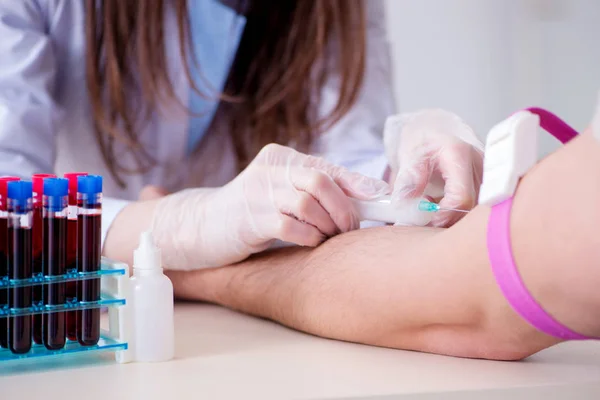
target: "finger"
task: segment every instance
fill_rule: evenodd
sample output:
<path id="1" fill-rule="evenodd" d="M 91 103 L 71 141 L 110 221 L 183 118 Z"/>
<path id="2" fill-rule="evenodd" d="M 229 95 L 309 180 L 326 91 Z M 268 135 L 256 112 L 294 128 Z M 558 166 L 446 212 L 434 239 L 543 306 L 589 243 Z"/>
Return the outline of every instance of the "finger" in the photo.
<path id="1" fill-rule="evenodd" d="M 325 235 L 312 225 L 299 221 L 292 217 L 281 214 L 278 226 L 274 236 L 286 242 L 293 243 L 302 246 L 306 246 L 313 247 L 317 246 L 326 239 Z"/>
<path id="2" fill-rule="evenodd" d="M 302 166 L 313 168 L 323 172 L 330 176 L 333 180 L 342 190 L 348 196 L 363 200 L 368 200 L 380 197 L 390 193 L 391 189 L 388 183 L 380 179 L 373 178 L 354 172 L 352 172 L 343 167 L 334 165 L 319 157 L 307 156 Z"/>
<path id="3" fill-rule="evenodd" d="M 433 171 L 429 157 L 425 157 L 409 168 L 401 170 L 396 178 L 392 195 L 392 202 L 399 203 L 406 199 L 418 198 L 423 196 Z"/>
<path id="4" fill-rule="evenodd" d="M 441 202 L 446 207 L 470 210 L 476 205 L 475 176 L 473 154 L 469 145 L 466 149 L 462 148 L 448 153 L 440 155 L 438 167 L 444 180 L 444 196 Z"/>
<path id="5" fill-rule="evenodd" d="M 444 192 L 444 196 L 439 203 L 441 208 L 470 210 L 476 205 L 476 197 L 474 167 L 471 148 L 468 144 L 466 149 L 461 146 L 452 151 L 448 151 L 440 155 L 438 167 L 445 181 Z M 455 223 L 463 217 L 465 213 L 445 211 L 439 211 L 432 219 L 432 225 L 440 227 L 449 227 Z"/>
<path id="6" fill-rule="evenodd" d="M 292 216 L 301 221 L 309 224 L 315 227 L 322 233 L 328 237 L 333 236 L 338 233 L 337 227 L 330 215 L 314 197 L 308 193 L 303 191 L 298 191 L 282 190 L 281 194 L 274 196 L 279 199 L 277 206 L 281 213 Z"/>
<path id="7" fill-rule="evenodd" d="M 290 169 L 290 178 L 292 183 L 297 190 L 303 191 L 311 195 L 322 207 L 329 215 L 335 224 L 339 232 L 346 232 L 359 228 L 359 223 L 358 216 L 350 200 L 343 191 L 333 180 L 329 175 L 322 171 L 316 169 L 296 168 Z"/>
<path id="8" fill-rule="evenodd" d="M 169 194 L 168 191 L 160 187 L 151 185 L 147 185 L 140 191 L 139 198 L 140 201 L 152 200 L 160 198 L 165 196 Z"/>
<path id="9" fill-rule="evenodd" d="M 293 149 L 289 147 L 273 143 L 271 143 L 264 146 L 257 155 L 252 162 L 253 163 L 263 164 L 270 165 L 284 165 L 294 158 L 306 157 L 304 154 L 300 153 Z"/>
<path id="10" fill-rule="evenodd" d="M 340 173 L 332 175 L 334 181 L 343 191 L 346 195 L 361 200 L 372 200 L 386 195 L 391 192 L 391 188 L 389 184 L 382 180 L 369 177 L 355 172 L 344 171 Z"/>

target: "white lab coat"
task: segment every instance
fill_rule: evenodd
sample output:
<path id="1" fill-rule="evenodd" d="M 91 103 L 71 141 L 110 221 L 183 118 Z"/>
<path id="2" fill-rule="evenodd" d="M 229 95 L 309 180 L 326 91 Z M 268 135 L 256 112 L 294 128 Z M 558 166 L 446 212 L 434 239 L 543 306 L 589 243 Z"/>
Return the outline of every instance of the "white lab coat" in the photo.
<path id="1" fill-rule="evenodd" d="M 127 188 L 120 188 L 108 173 L 95 140 L 85 80 L 85 65 L 84 0 L 0 0 L 0 175 L 17 175 L 25 178 L 34 173 L 49 172 L 60 174 L 71 171 L 86 171 L 104 176 L 103 240 L 115 216 L 128 202 L 136 199 L 140 190 L 147 184 L 159 185 L 171 191 L 197 186 L 222 186 L 236 175 L 234 152 L 223 121 L 226 115 L 219 111 L 193 157 L 187 157 L 188 118 L 182 111 L 175 108 L 160 110 L 140 132 L 141 140 L 159 164 L 146 174 L 125 176 Z M 313 152 L 331 161 L 367 175 L 381 177 L 386 167 L 382 139 L 382 129 L 385 118 L 394 112 L 388 48 L 382 0 L 367 0 L 368 25 L 367 74 L 358 102 L 349 113 L 315 143 Z M 174 13 L 167 14 L 165 24 L 167 37 L 174 42 L 167 45 L 169 72 L 177 94 L 185 105 L 189 90 L 179 52 Z M 335 104 L 338 92 L 338 78 L 333 76 L 324 88 L 320 110 L 324 113 Z M 135 165 L 129 156 L 117 148 L 120 159 L 127 165 Z"/>

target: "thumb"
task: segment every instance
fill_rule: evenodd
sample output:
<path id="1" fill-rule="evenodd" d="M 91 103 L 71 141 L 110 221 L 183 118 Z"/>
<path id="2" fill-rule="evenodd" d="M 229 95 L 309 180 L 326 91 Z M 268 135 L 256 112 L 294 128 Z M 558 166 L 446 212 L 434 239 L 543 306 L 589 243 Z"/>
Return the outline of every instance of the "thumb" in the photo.
<path id="1" fill-rule="evenodd" d="M 409 168 L 401 169 L 398 174 L 395 180 L 392 196 L 392 202 L 397 203 L 414 198 L 423 197 L 433 171 L 432 170 L 432 166 L 429 158 L 425 157 Z"/>

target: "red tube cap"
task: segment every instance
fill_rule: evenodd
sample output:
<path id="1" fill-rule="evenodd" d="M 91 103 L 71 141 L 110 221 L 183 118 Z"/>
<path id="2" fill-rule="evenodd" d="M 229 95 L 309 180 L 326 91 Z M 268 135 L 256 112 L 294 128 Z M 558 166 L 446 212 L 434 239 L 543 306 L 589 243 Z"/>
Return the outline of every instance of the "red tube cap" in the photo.
<path id="1" fill-rule="evenodd" d="M 43 194 L 43 182 L 45 178 L 56 178 L 56 175 L 52 174 L 32 174 L 33 196 L 33 202 L 40 202 Z"/>
<path id="2" fill-rule="evenodd" d="M 69 183 L 69 195 L 68 197 L 69 205 L 77 205 L 77 199 L 78 183 L 77 178 L 80 176 L 86 176 L 89 174 L 86 172 L 74 172 L 70 173 L 65 173 L 64 178 L 68 179 Z"/>
<path id="3" fill-rule="evenodd" d="M 6 211 L 7 209 L 7 186 L 8 182 L 13 181 L 19 181 L 20 179 L 19 177 L 11 176 L 2 176 L 4 177 L 0 177 L 0 210 L 2 211 Z"/>

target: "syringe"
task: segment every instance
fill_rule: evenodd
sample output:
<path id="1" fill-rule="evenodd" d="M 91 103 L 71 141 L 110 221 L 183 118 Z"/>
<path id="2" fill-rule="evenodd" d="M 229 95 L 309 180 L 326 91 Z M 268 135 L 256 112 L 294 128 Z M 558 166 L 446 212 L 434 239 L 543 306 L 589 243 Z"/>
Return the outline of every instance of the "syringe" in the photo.
<path id="1" fill-rule="evenodd" d="M 466 210 L 442 208 L 437 204 L 421 198 L 408 200 L 404 202 L 402 208 L 391 204 L 391 196 L 384 196 L 377 199 L 368 201 L 351 198 L 361 221 L 371 221 L 410 226 L 425 226 L 430 222 L 433 213 L 443 211 L 453 211 L 467 213 Z"/>

